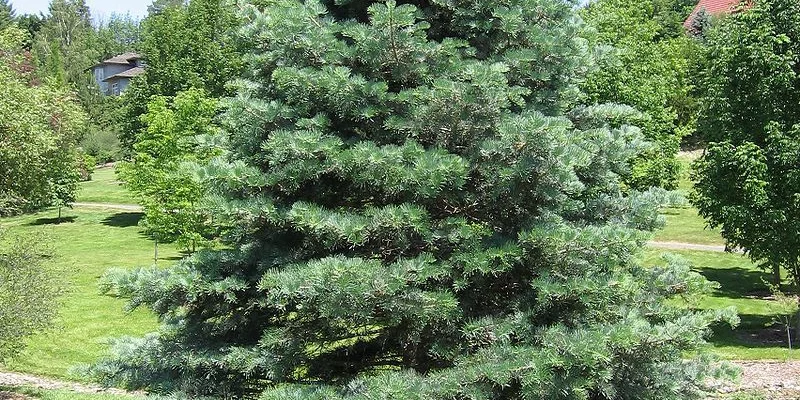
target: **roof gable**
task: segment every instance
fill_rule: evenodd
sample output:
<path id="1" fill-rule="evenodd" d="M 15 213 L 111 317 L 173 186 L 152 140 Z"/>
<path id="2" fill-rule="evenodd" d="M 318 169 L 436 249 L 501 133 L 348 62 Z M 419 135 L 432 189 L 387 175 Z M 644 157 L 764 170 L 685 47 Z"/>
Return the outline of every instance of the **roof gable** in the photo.
<path id="1" fill-rule="evenodd" d="M 143 58 L 138 53 L 132 52 L 128 52 L 112 57 L 85 69 L 88 70 L 93 69 L 99 67 L 110 64 L 115 65 L 128 65 L 135 66 L 135 61 Z"/>
<path id="2" fill-rule="evenodd" d="M 105 82 L 122 78 L 132 78 L 138 76 L 145 72 L 144 68 L 139 67 L 135 67 L 119 73 L 108 77 L 103 80 Z"/>
<path id="3" fill-rule="evenodd" d="M 102 64 L 128 64 L 137 59 L 141 58 L 139 54 L 131 52 L 127 52 L 113 57 L 103 61 Z"/>

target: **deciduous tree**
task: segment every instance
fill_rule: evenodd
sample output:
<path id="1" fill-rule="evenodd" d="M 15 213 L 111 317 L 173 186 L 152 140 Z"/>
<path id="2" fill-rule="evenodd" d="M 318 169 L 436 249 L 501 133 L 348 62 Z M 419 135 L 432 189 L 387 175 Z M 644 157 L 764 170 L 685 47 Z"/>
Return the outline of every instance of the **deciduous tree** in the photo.
<path id="1" fill-rule="evenodd" d="M 162 243 L 177 242 L 188 250 L 194 251 L 197 246 L 205 244 L 211 232 L 207 215 L 199 210 L 199 201 L 204 193 L 199 183 L 181 164 L 206 161 L 220 152 L 216 147 L 204 145 L 212 142 L 207 139 L 215 135 L 217 128 L 213 122 L 217 112 L 217 101 L 209 98 L 198 88 L 179 93 L 174 99 L 161 96 L 153 98 L 148 105 L 148 112 L 141 117 L 146 128 L 137 137 L 132 160 L 119 165 L 119 174 L 129 189 L 135 194 L 145 210 L 144 224 L 148 235 Z"/>
<path id="2" fill-rule="evenodd" d="M 43 85 L 32 85 L 31 74 L 25 72 L 21 51 L 24 32 L 12 26 L 0 31 L 0 167 L 0 216 L 34 210 L 54 204 L 63 205 L 73 202 L 79 176 L 79 156 L 76 150 L 76 143 L 86 124 L 86 117 L 76 100 L 74 94 L 48 80 Z"/>
<path id="3" fill-rule="evenodd" d="M 233 4 L 227 0 L 195 0 L 186 5 L 180 3 L 167 6 L 157 12 L 151 13 L 142 23 L 142 36 L 141 51 L 148 64 L 145 74 L 134 81 L 123 96 L 122 111 L 122 133 L 120 138 L 123 145 L 129 152 L 133 147 L 137 134 L 144 129 L 140 118 L 146 111 L 146 106 L 152 96 L 175 96 L 178 92 L 192 88 L 200 88 L 214 98 L 232 94 L 231 90 L 226 88 L 226 83 L 236 77 L 241 69 L 241 55 L 234 40 L 239 24 Z"/>
<path id="4" fill-rule="evenodd" d="M 77 91 L 85 104 L 97 92 L 92 85 L 94 81 L 91 74 L 86 69 L 95 63 L 99 56 L 93 45 L 93 31 L 90 12 L 84 0 L 52 0 L 42 26 L 35 39 L 33 52 L 37 58 L 40 76 L 54 78 L 61 84 Z"/>
<path id="5" fill-rule="evenodd" d="M 676 187 L 680 166 L 675 157 L 680 147 L 682 137 L 693 132 L 697 114 L 696 103 L 692 96 L 691 68 L 694 58 L 699 50 L 698 43 L 685 34 L 682 24 L 696 2 L 679 0 L 597 0 L 581 11 L 587 22 L 598 30 L 600 43 L 614 46 L 614 51 L 601 64 L 600 68 L 590 75 L 583 86 L 590 103 L 605 103 L 610 102 L 631 105 L 643 114 L 633 122 L 642 128 L 645 135 L 654 145 L 634 162 L 632 174 L 628 181 L 632 186 L 641 188 L 655 185 L 671 189 Z"/>
<path id="6" fill-rule="evenodd" d="M 9 238 L 5 231 L 0 230 L 0 361 L 12 356 L 24 348 L 26 337 L 49 328 L 53 323 L 53 319 L 57 315 L 59 296 L 64 290 L 64 281 L 61 277 L 62 271 L 58 271 L 47 261 L 52 255 L 51 251 L 43 246 L 43 239 L 15 235 Z"/>
<path id="7" fill-rule="evenodd" d="M 100 55 L 100 59 L 104 59 L 128 52 L 136 51 L 140 47 L 141 35 L 140 21 L 129 15 L 121 15 L 113 14 L 106 20 L 96 22 L 95 33 L 95 42 L 94 46 Z"/>
<path id="8" fill-rule="evenodd" d="M 703 92 L 700 131 L 712 142 L 694 166 L 696 183 L 693 202 L 712 227 L 720 227 L 722 235 L 731 247 L 743 249 L 752 259 L 773 270 L 775 282 L 780 283 L 780 268 L 786 268 L 796 284 L 800 283 L 800 167 L 800 31 L 800 3 L 790 0 L 763 0 L 755 3 L 753 7 L 723 19 L 708 35 L 705 67 L 700 88 Z"/>

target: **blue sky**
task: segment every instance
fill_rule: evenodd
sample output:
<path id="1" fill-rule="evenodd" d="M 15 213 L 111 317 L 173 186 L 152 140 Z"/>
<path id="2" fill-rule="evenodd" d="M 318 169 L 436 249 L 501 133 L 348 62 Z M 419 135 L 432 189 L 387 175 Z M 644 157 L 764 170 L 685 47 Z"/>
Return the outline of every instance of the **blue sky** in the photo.
<path id="1" fill-rule="evenodd" d="M 145 16 L 147 12 L 147 6 L 151 4 L 153 0 L 86 0 L 86 3 L 90 8 L 92 15 L 95 19 L 99 18 L 104 19 L 109 17 L 112 13 L 123 14 L 130 13 L 132 16 L 141 18 Z M 9 0 L 17 15 L 27 13 L 37 14 L 41 12 L 46 14 L 50 0 Z"/>

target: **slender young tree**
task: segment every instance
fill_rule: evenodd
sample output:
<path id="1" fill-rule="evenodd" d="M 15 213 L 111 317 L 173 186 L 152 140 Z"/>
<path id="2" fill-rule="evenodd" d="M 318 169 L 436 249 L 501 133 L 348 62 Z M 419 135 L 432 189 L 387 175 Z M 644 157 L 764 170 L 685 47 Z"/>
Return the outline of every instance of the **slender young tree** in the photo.
<path id="1" fill-rule="evenodd" d="M 146 128 L 137 138 L 132 161 L 119 163 L 119 175 L 136 197 L 145 210 L 144 225 L 149 236 L 160 243 L 178 242 L 185 249 L 193 252 L 197 247 L 207 244 L 211 231 L 207 223 L 208 217 L 198 209 L 203 190 L 192 174 L 181 166 L 186 163 L 206 161 L 219 153 L 219 149 L 206 145 L 219 128 L 213 122 L 218 107 L 216 99 L 209 99 L 201 89 L 191 89 L 180 93 L 173 99 L 154 97 L 148 105 L 148 111 L 142 118 Z"/>
<path id="2" fill-rule="evenodd" d="M 216 251 L 202 251 L 170 268 L 109 272 L 106 289 L 153 309 L 163 321 L 160 331 L 141 339 L 120 339 L 113 355 L 92 368 L 98 379 L 151 390 L 226 398 L 303 399 L 685 399 L 698 397 L 711 366 L 699 347 L 711 323 L 728 312 L 696 312 L 666 299 L 709 289 L 709 282 L 676 261 L 664 268 L 639 268 L 635 254 L 658 223 L 659 191 L 625 192 L 619 178 L 643 146 L 639 130 L 619 123 L 632 109 L 616 105 L 565 110 L 576 100 L 576 86 L 593 60 L 571 1 L 527 0 L 468 2 L 361 2 L 276 0 L 261 9 L 248 5 L 242 34 L 250 47 L 246 76 L 223 116 L 229 153 L 196 172 L 214 194 L 205 200 L 226 245 Z"/>

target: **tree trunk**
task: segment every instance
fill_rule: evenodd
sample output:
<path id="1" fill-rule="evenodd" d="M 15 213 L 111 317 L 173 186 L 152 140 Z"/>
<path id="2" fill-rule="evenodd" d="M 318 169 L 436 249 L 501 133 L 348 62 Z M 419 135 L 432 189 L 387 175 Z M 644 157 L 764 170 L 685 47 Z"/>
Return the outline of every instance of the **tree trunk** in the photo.
<path id="1" fill-rule="evenodd" d="M 779 291 L 780 289 L 781 291 L 781 276 L 780 265 L 776 264 L 773 264 L 772 267 L 773 283 Z"/>
<path id="2" fill-rule="evenodd" d="M 796 295 L 800 294 L 800 275 L 797 274 L 800 273 L 798 269 L 799 264 L 795 261 L 791 266 L 790 272 L 793 277 L 794 281 L 794 290 L 796 291 Z M 795 338 L 800 337 L 800 309 L 799 307 L 797 313 L 795 317 Z M 797 299 L 800 301 L 800 298 Z"/>
<path id="3" fill-rule="evenodd" d="M 796 339 L 800 333 L 800 310 L 798 310 L 797 314 L 795 317 L 795 333 L 794 337 L 796 341 Z M 792 346 L 791 337 L 790 339 L 789 346 L 790 352 L 789 356 L 791 357 L 791 352 Z M 788 335 L 788 330 L 787 333 Z"/>
<path id="4" fill-rule="evenodd" d="M 57 223 L 59 224 L 61 223 L 62 213 L 62 208 L 60 205 L 58 208 L 58 214 Z"/>
<path id="5" fill-rule="evenodd" d="M 158 242 L 156 239 L 154 242 L 154 264 L 157 265 L 158 257 Z"/>

